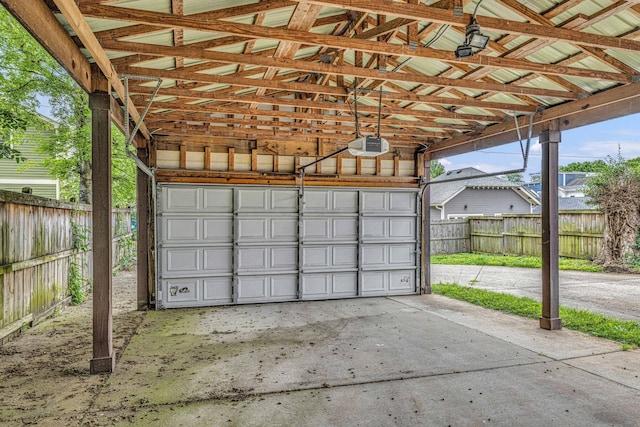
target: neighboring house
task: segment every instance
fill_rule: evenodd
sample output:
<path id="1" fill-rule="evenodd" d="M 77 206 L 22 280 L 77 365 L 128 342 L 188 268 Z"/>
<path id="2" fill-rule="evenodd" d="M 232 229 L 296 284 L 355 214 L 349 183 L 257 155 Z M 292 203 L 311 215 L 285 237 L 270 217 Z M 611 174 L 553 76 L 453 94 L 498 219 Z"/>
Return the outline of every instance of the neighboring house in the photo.
<path id="1" fill-rule="evenodd" d="M 595 174 L 591 172 L 558 172 L 558 181 L 559 191 L 562 191 L 562 187 L 569 187 L 567 191 L 570 192 L 574 191 L 570 188 L 574 185 L 582 185 L 581 190 L 583 190 L 587 178 Z M 539 173 L 530 174 L 532 182 L 524 184 L 525 187 L 541 195 L 542 185 Z M 582 194 L 573 193 L 573 196 L 584 195 L 582 191 Z"/>
<path id="2" fill-rule="evenodd" d="M 598 207 L 594 205 L 589 203 L 589 198 L 584 196 L 573 196 L 571 197 L 558 197 L 558 211 L 579 211 L 581 210 L 588 211 L 598 210 Z M 533 213 L 540 214 L 542 210 L 540 205 L 533 209 Z"/>
<path id="3" fill-rule="evenodd" d="M 584 192 L 586 188 L 586 183 L 589 177 L 578 177 L 570 181 L 565 185 L 559 186 L 559 196 L 564 198 L 575 197 L 583 197 L 585 196 Z"/>
<path id="4" fill-rule="evenodd" d="M 515 183 L 493 176 L 488 176 L 483 172 L 474 168 L 465 168 L 447 172 L 431 181 L 430 190 L 431 199 L 430 214 L 432 220 L 458 218 L 473 216 L 498 216 L 504 214 L 527 214 L 532 213 L 533 208 L 541 204 L 535 195 L 521 184 Z"/>
<path id="5" fill-rule="evenodd" d="M 45 129 L 37 129 L 29 128 L 24 135 L 23 140 L 15 146 L 21 153 L 26 158 L 26 162 L 22 162 L 18 164 L 15 160 L 4 159 L 0 159 L 0 189 L 8 191 L 22 192 L 25 187 L 30 188 L 33 194 L 39 196 L 54 199 L 59 199 L 60 195 L 60 182 L 51 176 L 48 169 L 43 165 L 43 161 L 48 157 L 38 152 L 37 147 L 38 139 L 46 138 L 56 131 L 56 123 L 47 118 L 42 118 L 50 125 Z"/>

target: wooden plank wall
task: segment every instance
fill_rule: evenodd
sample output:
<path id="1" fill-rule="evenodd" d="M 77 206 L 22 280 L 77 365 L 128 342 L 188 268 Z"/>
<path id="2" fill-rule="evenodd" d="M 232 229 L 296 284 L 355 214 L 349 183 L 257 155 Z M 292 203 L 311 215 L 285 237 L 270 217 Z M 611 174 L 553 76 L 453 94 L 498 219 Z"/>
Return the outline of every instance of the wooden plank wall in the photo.
<path id="1" fill-rule="evenodd" d="M 92 273 L 91 233 L 91 208 L 17 193 L 0 191 L 0 342 L 26 324 L 32 324 L 49 315 L 60 304 L 68 301 L 67 285 L 71 263 L 75 260 L 76 264 L 82 267 L 82 276 L 89 279 Z M 118 263 L 123 248 L 127 246 L 126 239 L 132 236 L 131 221 L 132 210 L 118 209 L 112 213 L 114 228 L 114 265 Z M 87 252 L 74 249 L 74 229 L 86 235 Z"/>

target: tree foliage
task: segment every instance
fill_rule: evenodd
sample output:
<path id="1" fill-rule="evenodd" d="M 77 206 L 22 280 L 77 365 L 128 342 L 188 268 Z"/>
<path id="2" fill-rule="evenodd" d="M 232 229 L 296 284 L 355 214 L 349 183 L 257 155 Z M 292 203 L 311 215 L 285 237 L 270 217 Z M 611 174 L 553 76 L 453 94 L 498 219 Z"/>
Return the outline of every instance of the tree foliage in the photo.
<path id="1" fill-rule="evenodd" d="M 25 160 L 18 149 L 21 136 L 28 127 L 39 128 L 44 125 L 36 110 L 40 104 L 39 97 L 47 93 L 52 84 L 65 75 L 61 68 L 23 28 L 14 20 L 4 8 L 0 7 L 0 68 L 0 141 L 0 158 L 9 158 L 18 161 Z"/>
<path id="2" fill-rule="evenodd" d="M 640 258 L 640 246 L 639 242 L 640 224 L 640 169 L 632 167 L 619 154 L 617 158 L 609 158 L 604 167 L 600 172 L 588 180 L 585 194 L 591 198 L 592 202 L 598 205 L 605 215 L 605 229 L 603 246 L 597 260 L 607 266 L 637 265 Z"/>
<path id="3" fill-rule="evenodd" d="M 522 173 L 510 173 L 512 174 L 508 174 L 505 176 L 506 180 L 512 183 L 520 184 L 524 183 L 524 179 Z"/>
<path id="4" fill-rule="evenodd" d="M 445 173 L 445 167 L 440 162 L 436 160 L 432 160 L 430 166 L 430 179 L 436 178 L 437 177 Z"/>
<path id="5" fill-rule="evenodd" d="M 608 165 L 604 160 L 599 159 L 594 161 L 577 162 L 573 162 L 568 164 L 564 166 L 560 166 L 559 169 L 560 172 L 595 172 L 593 173 L 601 172 L 606 170 Z"/>
<path id="6" fill-rule="evenodd" d="M 39 141 L 39 150 L 49 158 L 45 162 L 52 175 L 60 180 L 62 197 L 66 199 L 74 199 L 81 203 L 91 204 L 92 159 L 91 154 L 91 113 L 88 107 L 88 96 L 64 70 L 9 14 L 4 8 L 0 7 L 0 101 L 0 140 L 18 142 L 26 128 L 39 128 L 45 125 L 37 111 L 41 99 L 48 99 L 53 117 L 58 124 L 56 133 L 50 138 Z M 123 207 L 135 204 L 135 165 L 124 153 L 124 138 L 115 129 L 112 133 L 113 155 L 113 206 Z M 12 145 L 1 143 L 0 156 L 22 161 L 21 153 Z"/>

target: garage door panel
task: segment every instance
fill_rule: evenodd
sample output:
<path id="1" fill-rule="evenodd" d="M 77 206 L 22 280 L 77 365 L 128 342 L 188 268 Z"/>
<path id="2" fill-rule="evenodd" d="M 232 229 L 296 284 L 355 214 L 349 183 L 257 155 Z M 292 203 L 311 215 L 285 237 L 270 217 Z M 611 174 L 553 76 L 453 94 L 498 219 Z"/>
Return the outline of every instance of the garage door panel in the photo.
<path id="1" fill-rule="evenodd" d="M 203 249 L 203 272 L 210 273 L 233 273 L 233 249 L 229 247 L 227 248 L 207 248 Z"/>
<path id="2" fill-rule="evenodd" d="M 238 277 L 238 302 L 267 302 L 269 293 L 269 281 L 267 277 L 263 276 L 257 277 Z"/>
<path id="3" fill-rule="evenodd" d="M 383 212 L 387 211 L 387 201 L 386 194 L 382 192 L 373 192 L 365 191 L 361 193 L 361 213 L 370 213 Z"/>
<path id="4" fill-rule="evenodd" d="M 248 188 L 239 188 L 237 191 L 237 198 L 236 209 L 238 213 L 277 212 L 284 212 L 295 213 L 298 209 L 298 202 L 299 192 L 295 189 Z"/>
<path id="5" fill-rule="evenodd" d="M 303 268 L 326 268 L 328 269 L 331 265 L 331 260 L 330 255 L 331 251 L 330 247 L 326 246 L 314 246 L 310 247 L 303 247 L 302 250 Z"/>
<path id="6" fill-rule="evenodd" d="M 317 299 L 340 298 L 353 297 L 357 296 L 357 272 L 344 272 L 342 273 L 328 273 L 304 274 L 302 281 L 302 291 L 303 299 Z"/>
<path id="7" fill-rule="evenodd" d="M 241 272 L 254 270 L 265 271 L 268 265 L 268 248 L 262 247 L 244 247 L 238 249 L 238 271 Z"/>
<path id="8" fill-rule="evenodd" d="M 342 246 L 332 246 L 332 266 L 340 268 L 356 268 L 358 261 L 358 250 L 356 245 L 346 245 Z"/>
<path id="9" fill-rule="evenodd" d="M 297 227 L 298 229 L 297 217 L 283 218 L 274 218 L 244 217 L 238 217 L 238 234 L 237 239 L 238 243 L 263 243 L 266 241 L 289 242 L 297 242 Z"/>
<path id="10" fill-rule="evenodd" d="M 238 218 L 238 231 L 237 242 L 242 243 L 255 241 L 258 242 L 263 242 L 268 238 L 269 228 L 268 220 L 265 218 Z"/>
<path id="11" fill-rule="evenodd" d="M 396 241 L 415 241 L 416 237 L 416 217 L 362 217 L 362 235 L 363 241 L 387 241 L 391 240 Z"/>
<path id="12" fill-rule="evenodd" d="M 416 275 L 415 270 L 400 270 L 396 271 L 372 271 L 362 273 L 362 292 L 364 296 L 380 296 L 392 294 L 406 294 L 415 293 L 415 279 Z"/>
<path id="13" fill-rule="evenodd" d="M 331 239 L 331 218 L 307 218 L 305 217 L 302 222 L 302 234 L 303 232 L 302 241 L 325 241 Z"/>
<path id="14" fill-rule="evenodd" d="M 295 247 L 274 247 L 270 248 L 269 253 L 270 257 L 269 262 L 269 270 L 297 270 L 298 256 L 298 249 L 296 245 Z"/>
<path id="15" fill-rule="evenodd" d="M 238 189 L 236 199 L 236 208 L 237 212 L 245 212 L 268 211 L 269 206 L 267 196 L 268 198 L 268 193 L 266 189 L 249 188 L 244 189 Z"/>
<path id="16" fill-rule="evenodd" d="M 160 251 L 159 306 L 167 308 L 229 304 L 243 304 L 304 299 L 327 299 L 416 293 L 417 276 L 417 191 L 306 187 L 298 215 L 299 189 L 286 187 L 161 184 L 158 215 Z"/>
<path id="17" fill-rule="evenodd" d="M 206 212 L 222 212 L 229 213 L 233 212 L 233 188 L 203 188 L 203 206 L 202 210 Z"/>
<path id="18" fill-rule="evenodd" d="M 244 276 L 238 277 L 238 303 L 244 303 L 279 301 L 288 301 L 297 299 L 297 275 L 280 275 L 278 276 Z"/>
<path id="19" fill-rule="evenodd" d="M 362 234 L 363 240 L 379 240 L 384 239 L 388 232 L 387 228 L 388 220 L 387 218 L 362 218 Z"/>
<path id="20" fill-rule="evenodd" d="M 179 187 L 164 187 L 161 194 L 163 209 L 164 212 L 192 212 L 200 208 L 201 196 L 200 188 L 181 186 Z"/>
<path id="21" fill-rule="evenodd" d="M 199 281 L 196 279 L 172 279 L 170 280 L 163 281 L 163 289 L 166 289 L 166 300 L 168 303 L 177 304 L 193 303 L 199 301 Z"/>
<path id="22" fill-rule="evenodd" d="M 203 232 L 202 241 L 210 243 L 233 243 L 233 218 L 228 217 L 226 218 L 206 218 L 202 220 L 203 224 L 202 228 Z"/>
<path id="23" fill-rule="evenodd" d="M 182 273 L 186 273 L 197 272 L 201 269 L 200 264 L 200 250 L 196 248 L 169 248 L 163 250 L 163 273 L 170 276 Z"/>
<path id="24" fill-rule="evenodd" d="M 407 218 L 388 218 L 389 227 L 388 228 L 389 234 L 387 237 L 391 239 L 414 240 L 416 234 L 415 230 L 416 226 L 416 219 L 407 217 Z"/>
<path id="25" fill-rule="evenodd" d="M 203 280 L 203 296 L 202 300 L 203 302 L 215 305 L 224 304 L 231 304 L 233 301 L 233 281 L 231 277 L 224 277 L 220 278 L 209 278 Z"/>
<path id="26" fill-rule="evenodd" d="M 358 191 L 333 191 L 333 196 L 332 200 L 333 202 L 332 211 L 337 212 L 349 213 L 353 213 L 358 212 Z"/>
<path id="27" fill-rule="evenodd" d="M 385 295 L 387 287 L 386 286 L 384 274 L 381 272 L 370 272 L 366 273 L 362 273 L 362 295 Z"/>
<path id="28" fill-rule="evenodd" d="M 358 212 L 358 192 L 353 190 L 335 190 L 310 188 L 305 190 L 303 209 L 303 213 L 323 213 L 346 214 Z"/>
<path id="29" fill-rule="evenodd" d="M 398 213 L 402 213 L 415 214 L 416 210 L 416 194 L 412 192 L 388 192 L 389 204 L 389 211 Z"/>
<path id="30" fill-rule="evenodd" d="M 357 245 L 322 245 L 304 246 L 302 249 L 302 267 L 306 270 L 321 270 L 328 271 L 334 268 L 346 269 L 349 268 L 357 268 Z"/>
<path id="31" fill-rule="evenodd" d="M 270 203 L 269 210 L 272 212 L 298 212 L 298 204 L 299 194 L 298 190 L 281 189 L 272 189 L 270 196 Z"/>
<path id="32" fill-rule="evenodd" d="M 164 243 L 172 243 L 191 242 L 196 240 L 200 240 L 200 221 L 196 218 L 168 217 L 163 217 L 161 223 L 163 231 L 161 234 L 161 241 Z"/>
<path id="33" fill-rule="evenodd" d="M 408 270 L 406 271 L 391 271 L 387 273 L 389 276 L 389 289 L 394 292 L 395 291 L 399 291 L 414 292 L 415 288 L 415 276 L 416 278 L 415 270 Z"/>
<path id="34" fill-rule="evenodd" d="M 298 289 L 298 279 L 297 275 L 285 275 L 281 276 L 273 276 L 269 277 L 270 287 L 270 296 L 272 300 L 277 300 L 281 301 L 286 300 L 292 300 L 297 299 Z"/>
<path id="35" fill-rule="evenodd" d="M 272 240 L 293 242 L 297 242 L 298 226 L 298 221 L 297 217 L 293 218 L 276 218 L 270 220 L 270 231 L 269 238 Z"/>
<path id="36" fill-rule="evenodd" d="M 387 246 L 389 255 L 388 262 L 389 265 L 394 266 L 400 265 L 415 266 L 416 260 L 416 252 L 415 245 L 411 244 L 407 244 L 405 245 L 391 245 Z"/>
<path id="37" fill-rule="evenodd" d="M 331 220 L 332 228 L 332 239 L 347 240 L 357 240 L 358 236 L 358 223 L 357 218 L 334 218 Z"/>
<path id="38" fill-rule="evenodd" d="M 307 217 L 305 216 L 302 221 L 302 241 L 311 243 L 316 242 L 326 242 L 339 240 L 342 241 L 353 241 L 357 240 L 358 226 L 358 221 L 356 217 L 341 217 L 337 218 L 317 217 Z"/>
<path id="39" fill-rule="evenodd" d="M 388 258 L 387 249 L 384 245 L 368 245 L 362 247 L 362 258 L 361 263 L 363 267 L 384 267 Z"/>

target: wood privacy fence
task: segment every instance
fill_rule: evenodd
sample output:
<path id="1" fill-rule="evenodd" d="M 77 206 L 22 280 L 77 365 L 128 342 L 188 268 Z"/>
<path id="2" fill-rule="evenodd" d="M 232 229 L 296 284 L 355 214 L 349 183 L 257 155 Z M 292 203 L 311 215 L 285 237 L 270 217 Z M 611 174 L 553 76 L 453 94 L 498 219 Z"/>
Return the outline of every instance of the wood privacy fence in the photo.
<path id="1" fill-rule="evenodd" d="M 470 244 L 471 252 L 533 256 L 541 256 L 541 241 L 542 223 L 540 215 L 506 215 L 502 217 L 478 217 L 469 219 L 470 231 Z M 602 213 L 595 211 L 568 211 L 559 213 L 559 256 L 572 258 L 595 259 L 602 245 L 604 232 L 604 217 Z"/>
<path id="2" fill-rule="evenodd" d="M 453 219 L 449 220 L 432 220 L 430 223 L 430 241 L 431 254 L 445 254 L 466 253 L 471 252 L 470 226 L 468 219 Z"/>
<path id="3" fill-rule="evenodd" d="M 506 215 L 501 217 L 473 217 L 464 219 L 444 220 L 434 220 L 430 222 L 431 242 L 431 255 L 475 252 L 478 253 L 541 256 L 541 233 L 542 227 L 540 215 Z M 559 250 L 560 256 L 572 258 L 595 259 L 602 245 L 604 230 L 604 215 L 597 211 L 568 211 L 559 213 Z"/>
<path id="4" fill-rule="evenodd" d="M 73 274 L 83 282 L 83 287 L 88 288 L 92 273 L 91 230 L 91 206 L 73 204 L 0 190 L 0 342 L 27 324 L 35 323 L 51 314 L 58 305 L 69 300 L 68 282 Z M 132 249 L 131 209 L 115 209 L 112 214 L 113 242 L 113 255 L 114 267 L 119 264 L 123 255 L 129 257 Z"/>

